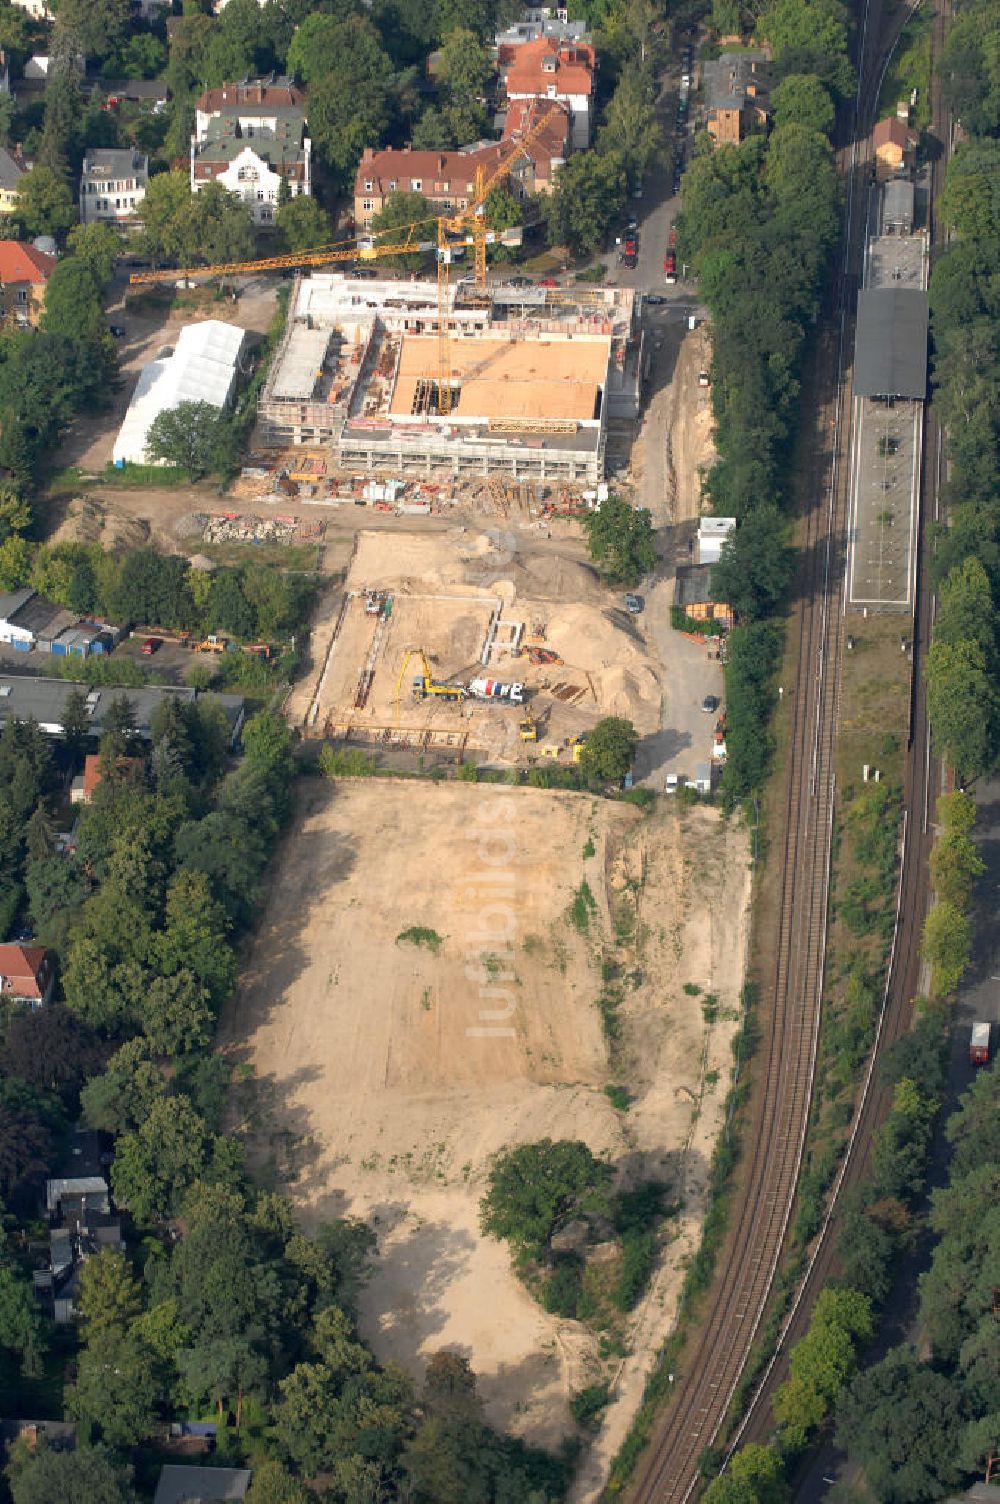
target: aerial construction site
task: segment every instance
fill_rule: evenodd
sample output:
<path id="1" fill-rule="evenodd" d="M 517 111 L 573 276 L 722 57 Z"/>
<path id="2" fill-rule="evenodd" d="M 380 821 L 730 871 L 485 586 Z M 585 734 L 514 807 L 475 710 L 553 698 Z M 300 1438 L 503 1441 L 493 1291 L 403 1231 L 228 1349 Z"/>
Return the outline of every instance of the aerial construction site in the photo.
<path id="1" fill-rule="evenodd" d="M 583 564 L 560 553 L 523 552 L 514 533 L 457 528 L 424 536 L 360 532 L 348 569 L 343 594 L 314 624 L 312 672 L 297 684 L 287 710 L 306 735 L 325 735 L 362 743 L 474 752 L 512 762 L 527 756 L 571 762 L 580 739 L 603 715 L 618 714 L 631 718 L 641 735 L 657 729 L 662 691 L 658 667 L 622 605 L 616 604 Z"/>
<path id="2" fill-rule="evenodd" d="M 638 414 L 641 338 L 631 289 L 491 286 L 485 294 L 460 281 L 444 296 L 432 281 L 360 280 L 342 274 L 318 273 L 296 280 L 286 331 L 258 403 L 258 441 L 266 447 L 308 446 L 324 453 L 335 468 L 402 475 L 473 476 L 499 472 L 521 478 L 593 485 L 603 477 L 609 417 L 633 418 Z"/>

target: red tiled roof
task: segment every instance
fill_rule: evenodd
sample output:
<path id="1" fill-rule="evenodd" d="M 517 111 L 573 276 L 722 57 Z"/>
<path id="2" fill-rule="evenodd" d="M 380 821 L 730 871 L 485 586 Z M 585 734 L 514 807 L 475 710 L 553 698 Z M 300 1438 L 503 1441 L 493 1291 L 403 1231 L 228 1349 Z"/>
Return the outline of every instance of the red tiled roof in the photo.
<path id="1" fill-rule="evenodd" d="M 37 284 L 47 281 L 56 264 L 56 257 L 38 250 L 29 243 L 12 240 L 0 240 L 0 283 L 6 284 L 29 283 Z"/>
<path id="2" fill-rule="evenodd" d="M 218 113 L 223 107 L 236 108 L 256 107 L 263 110 L 278 109 L 305 108 L 305 93 L 293 85 L 255 81 L 222 85 L 205 91 L 196 102 L 195 110 L 208 114 Z"/>
<path id="3" fill-rule="evenodd" d="M 588 44 L 561 45 L 557 48 L 550 39 L 542 37 L 518 46 L 507 72 L 505 82 L 507 94 L 535 95 L 544 97 L 552 84 L 559 95 L 591 95 L 593 87 L 594 51 Z M 550 66 L 546 68 L 546 60 L 550 60 Z"/>
<path id="4" fill-rule="evenodd" d="M 916 143 L 916 136 L 904 122 L 895 117 L 889 117 L 878 122 L 874 128 L 873 139 L 876 148 L 891 143 L 904 149 Z"/>
<path id="5" fill-rule="evenodd" d="M 502 141 L 468 151 L 441 151 L 386 148 L 382 150 L 366 149 L 356 174 L 355 195 L 361 197 L 368 193 L 383 195 L 389 192 L 389 182 L 396 182 L 400 191 L 410 191 L 410 182 L 415 179 L 422 182 L 424 195 L 447 194 L 452 197 L 468 197 L 474 192 L 476 169 L 481 166 L 487 177 L 494 172 L 516 143 L 516 136 L 524 134 L 539 116 L 539 102 L 532 100 L 512 101 L 508 114 Z M 558 113 L 524 150 L 545 177 L 552 159 L 565 157 L 570 129 L 568 111 L 557 105 Z M 520 157 L 513 154 L 510 166 L 516 172 Z M 366 181 L 375 184 L 372 190 L 365 189 Z"/>
<path id="6" fill-rule="evenodd" d="M 516 142 L 517 137 L 527 134 L 548 108 L 554 108 L 556 113 L 530 142 L 526 151 L 538 167 L 545 168 L 555 159 L 564 159 L 567 154 L 570 135 L 570 119 L 568 110 L 561 104 L 549 106 L 534 99 L 518 99 L 509 102 L 503 134 L 503 141 L 508 147 Z"/>
<path id="7" fill-rule="evenodd" d="M 12 992 L 19 996 L 43 998 L 44 989 L 39 983 L 39 975 L 42 971 L 48 953 L 44 948 L 17 944 L 0 944 L 0 978 L 9 983 L 3 990 Z"/>
<path id="8" fill-rule="evenodd" d="M 100 754 L 86 754 L 84 762 L 83 783 L 84 799 L 90 801 L 102 777 L 102 771 L 101 767 L 102 759 Z M 119 756 L 116 761 L 116 766 L 119 771 L 123 771 L 136 767 L 143 767 L 145 762 L 142 758 Z"/>

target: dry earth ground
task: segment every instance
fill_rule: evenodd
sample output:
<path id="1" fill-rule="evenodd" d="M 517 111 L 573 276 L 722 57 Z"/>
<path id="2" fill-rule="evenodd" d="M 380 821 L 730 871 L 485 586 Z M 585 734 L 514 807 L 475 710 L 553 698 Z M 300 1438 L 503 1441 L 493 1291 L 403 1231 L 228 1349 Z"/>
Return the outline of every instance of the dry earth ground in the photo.
<path id="1" fill-rule="evenodd" d="M 506 1143 L 579 1136 L 616 1164 L 624 1181 L 661 1176 L 683 1206 L 650 1293 L 634 1317 L 633 1352 L 613 1375 L 617 1396 L 593 1459 L 598 1478 L 640 1401 L 643 1379 L 674 1313 L 682 1260 L 695 1244 L 709 1153 L 719 1125 L 743 969 L 749 877 L 745 836 L 707 808 L 662 807 L 646 818 L 630 806 L 542 790 L 379 780 L 306 786 L 236 998 L 223 1019 L 221 1040 L 234 1060 L 252 1065 L 257 1081 L 235 1091 L 234 1108 L 248 1129 L 256 1171 L 289 1190 L 307 1222 L 349 1213 L 372 1219 L 379 1235 L 379 1258 L 363 1303 L 363 1327 L 379 1354 L 419 1372 L 430 1353 L 445 1345 L 470 1356 L 492 1420 L 549 1445 L 569 1428 L 570 1392 L 604 1374 L 595 1337 L 579 1324 L 546 1316 L 515 1279 L 505 1247 L 480 1236 L 476 1220 L 489 1158 Z M 610 1064 L 595 1003 L 608 957 L 628 976 L 620 1057 Z M 583 934 L 569 921 L 568 906 L 585 878 L 595 903 Z M 615 1113 L 602 1090 L 609 1081 L 626 1082 L 635 1099 L 628 1114 Z M 717 995 L 721 1011 L 710 1025 L 686 982 Z M 441 942 L 415 945 L 398 937 L 422 926 Z"/>

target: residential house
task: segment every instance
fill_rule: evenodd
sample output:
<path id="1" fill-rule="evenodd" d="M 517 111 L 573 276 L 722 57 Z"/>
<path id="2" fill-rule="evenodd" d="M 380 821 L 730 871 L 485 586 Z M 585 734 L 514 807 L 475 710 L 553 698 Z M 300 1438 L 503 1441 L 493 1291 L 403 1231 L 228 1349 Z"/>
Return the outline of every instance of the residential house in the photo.
<path id="1" fill-rule="evenodd" d="M 12 213 L 16 205 L 21 181 L 29 166 L 20 153 L 20 147 L 13 151 L 0 147 L 0 214 Z"/>
<path id="2" fill-rule="evenodd" d="M 912 165 L 918 141 L 916 133 L 903 121 L 896 117 L 891 117 L 879 121 L 873 129 L 873 143 L 876 160 L 882 166 L 897 172 L 901 167 Z"/>
<path id="3" fill-rule="evenodd" d="M 506 176 L 510 191 L 520 200 L 551 190 L 556 173 L 569 151 L 570 119 L 565 107 L 526 145 L 516 152 L 517 141 L 531 129 L 543 107 L 533 100 L 517 102 L 508 112 L 504 138 L 500 142 L 480 144 L 450 152 L 416 150 L 412 148 L 365 149 L 356 174 L 354 197 L 354 219 L 358 230 L 370 228 L 373 216 L 382 210 L 388 197 L 395 192 L 417 192 L 437 210 L 443 213 L 467 209 L 474 198 L 477 168 L 487 180 L 507 157 L 511 157 Z"/>
<path id="4" fill-rule="evenodd" d="M 255 223 L 264 227 L 274 224 L 283 184 L 291 197 L 312 194 L 312 145 L 306 131 L 304 94 L 288 80 L 275 78 L 225 85 L 206 91 L 196 103 L 195 130 L 190 147 L 190 179 L 192 193 L 217 180 L 247 203 Z"/>
<path id="5" fill-rule="evenodd" d="M 47 1266 L 33 1272 L 34 1297 L 58 1325 L 68 1323 L 80 1314 L 74 1303 L 78 1295 L 82 1271 L 87 1260 L 105 1249 L 120 1251 L 125 1247 L 119 1219 L 90 1211 L 85 1221 L 51 1227 L 49 1233 L 49 1254 Z"/>
<path id="6" fill-rule="evenodd" d="M 102 777 L 102 757 L 97 754 L 86 754 L 84 761 L 84 771 L 73 779 L 70 794 L 71 803 L 90 803 Z M 146 766 L 142 758 L 120 756 L 116 761 L 116 769 L 124 774 L 129 770 L 141 770 Z"/>
<path id="7" fill-rule="evenodd" d="M 753 131 L 766 128 L 770 115 L 768 58 L 766 52 L 749 50 L 724 53 L 719 59 L 702 63 L 701 70 L 706 106 L 706 130 L 717 144 L 738 144 Z"/>
<path id="8" fill-rule="evenodd" d="M 44 307 L 45 291 L 48 279 L 56 264 L 56 257 L 38 250 L 29 243 L 11 240 L 0 240 L 0 317 L 4 325 L 36 326 Z"/>
<path id="9" fill-rule="evenodd" d="M 226 1504 L 230 1501 L 240 1501 L 246 1498 L 252 1475 L 250 1470 L 244 1469 L 169 1464 L 162 1467 L 154 1498 L 154 1504 Z"/>
<path id="10" fill-rule="evenodd" d="M 56 965 L 54 953 L 42 947 L 16 943 L 0 944 L 0 999 L 36 1009 L 50 1002 L 54 986 Z"/>
<path id="11" fill-rule="evenodd" d="M 591 44 L 579 42 L 561 43 L 542 36 L 525 42 L 499 45 L 497 60 L 506 107 L 517 100 L 549 100 L 561 102 L 569 112 L 571 144 L 574 149 L 585 149 L 590 145 L 594 88 L 595 51 Z"/>
<path id="12" fill-rule="evenodd" d="M 145 196 L 148 179 L 148 156 L 132 149 L 88 148 L 84 156 L 80 188 L 80 217 L 83 224 L 98 222 L 124 223 L 136 220 L 138 210 Z"/>
<path id="13" fill-rule="evenodd" d="M 110 1218 L 110 1190 L 107 1175 L 108 1156 L 104 1151 L 100 1135 L 94 1131 L 77 1128 L 73 1133 L 66 1158 L 56 1168 L 56 1173 L 46 1180 L 46 1212 L 53 1221 L 81 1227 L 89 1226 L 94 1219 Z M 107 1225 L 105 1219 L 99 1225 Z"/>
<path id="14" fill-rule="evenodd" d="M 516 47 L 530 41 L 546 38 L 551 42 L 576 44 L 589 41 L 588 27 L 585 20 L 569 20 L 564 10 L 557 15 L 543 17 L 537 14 L 534 19 L 528 16 L 496 34 L 495 43 L 497 49 L 505 46 Z"/>

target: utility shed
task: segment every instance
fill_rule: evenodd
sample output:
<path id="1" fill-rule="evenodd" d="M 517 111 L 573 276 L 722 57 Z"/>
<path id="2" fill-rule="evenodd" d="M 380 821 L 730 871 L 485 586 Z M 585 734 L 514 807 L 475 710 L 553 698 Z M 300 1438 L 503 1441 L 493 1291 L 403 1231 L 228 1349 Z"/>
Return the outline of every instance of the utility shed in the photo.
<path id="1" fill-rule="evenodd" d="M 866 288 L 859 293 L 853 382 L 855 395 L 871 398 L 925 400 L 927 384 L 928 299 L 926 292 L 912 288 Z"/>
<path id="2" fill-rule="evenodd" d="M 247 337 L 245 329 L 217 320 L 206 320 L 181 329 L 173 352 L 169 357 L 152 361 L 143 367 L 113 450 L 114 462 L 147 463 L 146 442 L 150 427 L 158 415 L 185 402 L 204 402 L 220 409 L 227 405 L 236 385 Z"/>
<path id="3" fill-rule="evenodd" d="M 222 1468 L 167 1464 L 162 1468 L 154 1499 L 154 1504 L 219 1504 L 223 1501 L 237 1501 L 245 1499 L 252 1475 L 248 1469 Z"/>

